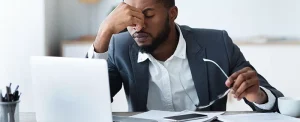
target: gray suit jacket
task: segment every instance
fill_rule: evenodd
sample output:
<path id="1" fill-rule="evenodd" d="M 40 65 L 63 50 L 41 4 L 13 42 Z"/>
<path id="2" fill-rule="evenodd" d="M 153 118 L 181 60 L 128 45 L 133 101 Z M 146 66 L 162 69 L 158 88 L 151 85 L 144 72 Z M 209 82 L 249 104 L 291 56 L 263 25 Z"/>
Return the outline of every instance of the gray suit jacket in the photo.
<path id="1" fill-rule="evenodd" d="M 212 100 L 216 99 L 218 95 L 223 93 L 228 89 L 225 85 L 226 78 L 216 66 L 210 63 L 204 63 L 203 58 L 210 59 L 217 62 L 229 76 L 235 72 L 245 67 L 252 67 L 250 63 L 246 60 L 240 50 L 232 41 L 226 31 L 203 29 L 196 29 L 185 26 L 180 26 L 184 37 L 186 41 L 187 51 L 187 55 L 194 83 L 198 96 L 201 105 L 207 105 Z M 120 90 L 123 83 L 129 106 L 129 111 L 147 111 L 147 99 L 149 84 L 148 86 L 149 76 L 149 60 L 137 64 L 139 48 L 128 32 L 123 32 L 125 33 L 115 34 L 111 39 L 108 54 L 109 56 L 107 61 L 108 63 L 111 97 L 115 96 Z M 203 110 L 210 111 L 225 111 L 226 109 L 227 96 L 210 107 Z M 283 96 L 283 94 L 274 88 L 259 74 L 260 85 L 270 90 L 276 98 Z M 259 111 L 264 111 L 257 107 L 253 104 L 244 99 L 249 106 L 254 110 Z M 278 111 L 277 99 L 275 105 L 271 111 Z"/>

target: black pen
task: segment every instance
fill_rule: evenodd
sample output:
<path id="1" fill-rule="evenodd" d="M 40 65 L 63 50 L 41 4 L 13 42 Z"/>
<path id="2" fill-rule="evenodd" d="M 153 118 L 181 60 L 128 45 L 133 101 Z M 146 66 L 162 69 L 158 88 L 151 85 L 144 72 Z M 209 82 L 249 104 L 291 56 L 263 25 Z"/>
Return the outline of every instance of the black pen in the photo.
<path id="1" fill-rule="evenodd" d="M 6 88 L 6 92 L 7 92 L 5 96 L 5 101 L 8 102 L 10 101 L 10 90 L 8 86 Z"/>
<path id="2" fill-rule="evenodd" d="M 12 83 L 10 83 L 9 86 L 9 94 L 12 94 L 12 90 L 11 89 Z"/>
<path id="3" fill-rule="evenodd" d="M 19 97 L 19 91 L 15 91 L 13 95 L 13 97 L 14 101 L 18 101 Z"/>
<path id="4" fill-rule="evenodd" d="M 2 90 L 0 88 L 0 102 L 4 102 L 2 100 Z"/>
<path id="5" fill-rule="evenodd" d="M 18 90 L 19 86 L 18 84 L 13 94 L 12 93 L 12 97 L 13 101 L 17 101 L 19 97 L 19 91 Z"/>
<path id="6" fill-rule="evenodd" d="M 18 84 L 14 92 L 18 91 L 19 86 Z"/>
<path id="7" fill-rule="evenodd" d="M 21 95 L 23 94 L 21 92 L 20 95 L 19 95 L 17 100 L 19 100 Z"/>

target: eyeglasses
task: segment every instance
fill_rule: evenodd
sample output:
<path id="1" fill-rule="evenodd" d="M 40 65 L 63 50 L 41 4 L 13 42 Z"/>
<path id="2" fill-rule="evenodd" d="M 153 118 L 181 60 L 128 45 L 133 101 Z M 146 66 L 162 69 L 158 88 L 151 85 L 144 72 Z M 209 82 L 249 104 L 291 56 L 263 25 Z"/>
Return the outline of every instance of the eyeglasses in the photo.
<path id="1" fill-rule="evenodd" d="M 209 103 L 209 104 L 202 106 L 201 107 L 199 103 L 197 104 L 196 105 L 195 103 L 188 94 L 185 89 L 182 83 L 180 82 L 185 92 L 191 101 L 191 102 L 195 104 L 196 109 L 197 110 L 203 109 L 208 107 L 214 104 L 216 101 L 221 99 L 228 95 L 228 94 L 230 91 L 230 89 L 229 89 L 222 94 L 221 94 L 216 97 L 218 98 L 210 102 Z M 212 63 L 218 67 L 222 72 L 227 79 L 228 79 L 228 76 L 224 71 L 216 62 L 209 59 L 205 59 L 204 57 L 203 61 L 206 62 L 208 62 Z"/>

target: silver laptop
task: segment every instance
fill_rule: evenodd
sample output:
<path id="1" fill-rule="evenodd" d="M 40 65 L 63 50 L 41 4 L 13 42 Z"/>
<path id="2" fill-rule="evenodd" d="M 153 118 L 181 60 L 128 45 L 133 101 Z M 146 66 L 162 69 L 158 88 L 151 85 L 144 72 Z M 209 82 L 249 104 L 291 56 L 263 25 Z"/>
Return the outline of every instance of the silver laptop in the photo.
<path id="1" fill-rule="evenodd" d="M 34 103 L 36 112 L 37 122 L 112 122 L 111 106 L 110 99 L 110 91 L 109 86 L 107 64 L 105 60 L 82 59 L 68 58 L 46 57 L 31 57 L 31 69 L 33 85 L 34 99 Z"/>

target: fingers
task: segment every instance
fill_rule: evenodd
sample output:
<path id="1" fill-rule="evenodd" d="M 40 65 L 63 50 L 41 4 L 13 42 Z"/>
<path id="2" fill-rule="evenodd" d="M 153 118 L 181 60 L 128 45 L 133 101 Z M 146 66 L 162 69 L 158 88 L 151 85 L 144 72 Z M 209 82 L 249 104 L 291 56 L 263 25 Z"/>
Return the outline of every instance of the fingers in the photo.
<path id="1" fill-rule="evenodd" d="M 145 27 L 144 20 L 144 14 L 140 13 L 141 12 L 132 11 L 132 16 L 135 17 L 133 24 L 134 25 L 130 25 L 133 26 L 136 31 L 138 31 L 143 30 L 141 29 Z"/>
<path id="2" fill-rule="evenodd" d="M 225 85 L 229 88 L 231 88 L 234 82 L 234 79 L 231 77 L 229 77 L 225 83 Z"/>
<path id="3" fill-rule="evenodd" d="M 247 73 L 243 73 L 239 75 L 235 81 L 234 84 L 230 85 L 232 86 L 231 90 L 232 88 L 232 93 L 235 94 L 235 92 L 244 81 L 247 80 Z"/>
<path id="4" fill-rule="evenodd" d="M 129 5 L 124 2 L 122 2 L 118 5 L 121 6 L 122 6 L 126 8 L 127 9 L 131 9 L 138 12 L 142 12 L 143 11 L 139 9 Z"/>
<path id="5" fill-rule="evenodd" d="M 129 9 L 131 9 L 133 11 L 137 12 L 142 13 L 142 10 L 139 9 L 131 6 L 127 4 L 125 5 L 128 5 Z"/>
<path id="6" fill-rule="evenodd" d="M 144 21 L 144 14 L 140 12 L 132 11 L 131 10 L 131 14 L 130 12 L 131 16 L 138 17 L 136 18 L 140 19 Z"/>
<path id="7" fill-rule="evenodd" d="M 127 13 L 126 19 L 127 17 L 126 22 L 127 24 L 125 25 L 133 27 L 138 31 L 140 31 L 144 26 L 144 18 L 143 14 L 141 15 L 140 13 L 129 10 L 127 10 L 126 15 Z"/>
<path id="8" fill-rule="evenodd" d="M 247 67 L 244 68 L 234 73 L 229 77 L 233 77 L 231 78 L 236 79 L 240 74 L 250 71 L 248 70 L 253 70 L 251 68 Z"/>
<path id="9" fill-rule="evenodd" d="M 144 15 L 141 10 L 131 6 L 127 4 L 123 3 L 124 4 L 120 4 L 124 7 L 125 13 L 127 13 L 127 15 L 133 16 L 139 18 L 140 19 L 144 19 Z"/>
<path id="10" fill-rule="evenodd" d="M 233 85 L 232 89 L 234 92 L 237 91 L 239 87 L 240 87 L 242 83 L 246 81 L 247 83 L 247 80 L 253 79 L 251 78 L 254 77 L 256 74 L 256 72 L 252 70 L 251 70 L 249 71 L 248 71 L 239 75 L 235 81 Z"/>
<path id="11" fill-rule="evenodd" d="M 251 100 L 253 96 L 257 95 L 257 93 L 259 86 L 259 79 L 257 76 L 257 75 L 256 71 L 248 67 L 246 67 L 239 71 L 232 74 L 227 80 L 225 84 L 226 84 L 226 86 L 232 89 L 231 93 L 235 96 L 234 97 L 240 100 L 245 97 L 246 99 Z M 249 97 L 247 96 L 250 95 Z"/>
<path id="12" fill-rule="evenodd" d="M 245 68 L 244 68 L 241 70 L 234 73 L 229 77 L 225 83 L 228 88 L 234 87 L 233 86 L 233 85 L 235 81 L 238 77 L 239 75 L 248 71 L 249 70 L 251 70 L 251 68 L 247 67 Z"/>
<path id="13" fill-rule="evenodd" d="M 125 8 L 125 14 L 127 15 L 128 19 L 128 26 L 132 26 L 133 27 L 138 31 L 140 31 L 144 26 L 144 15 L 141 10 L 140 10 L 136 8 L 131 6 L 124 3 L 123 5 Z"/>
<path id="14" fill-rule="evenodd" d="M 133 21 L 132 25 L 135 25 L 135 29 L 137 32 L 143 29 L 144 25 L 144 21 L 141 20 L 135 17 L 134 16 L 132 23 Z"/>
<path id="15" fill-rule="evenodd" d="M 238 102 L 239 101 L 244 98 L 247 94 L 247 92 L 243 92 L 240 96 L 234 98 L 237 98 Z"/>
<path id="16" fill-rule="evenodd" d="M 226 86 L 232 89 L 231 93 L 235 96 L 234 97 L 240 100 L 241 99 L 244 97 L 245 97 L 246 93 L 247 93 L 246 90 L 256 85 L 258 80 L 256 76 L 256 71 L 251 69 L 252 68 L 246 67 L 241 70 L 236 72 L 230 76 L 226 82 Z"/>
<path id="17" fill-rule="evenodd" d="M 250 79 L 252 80 L 248 80 L 242 83 L 235 92 L 234 94 L 235 98 L 239 98 L 238 99 L 243 97 L 245 96 L 241 96 L 242 94 L 243 93 L 249 88 L 257 84 L 253 81 L 255 79 Z"/>
<path id="18" fill-rule="evenodd" d="M 241 93 L 241 95 L 235 97 L 239 100 L 239 101 L 244 98 L 246 98 L 249 93 L 250 92 L 252 92 L 250 91 L 256 87 L 259 87 L 259 85 L 252 85 L 252 86 L 246 89 L 246 91 L 245 89 L 243 93 Z"/>

